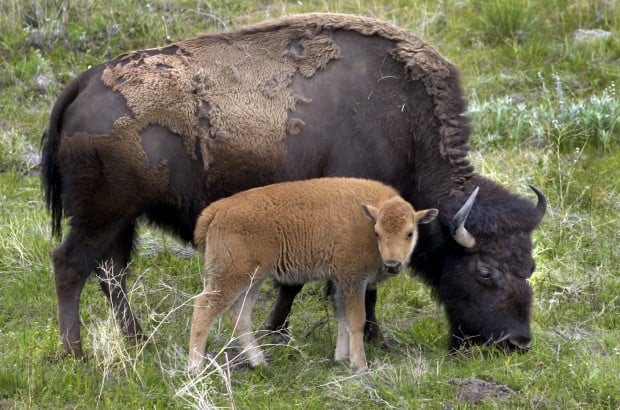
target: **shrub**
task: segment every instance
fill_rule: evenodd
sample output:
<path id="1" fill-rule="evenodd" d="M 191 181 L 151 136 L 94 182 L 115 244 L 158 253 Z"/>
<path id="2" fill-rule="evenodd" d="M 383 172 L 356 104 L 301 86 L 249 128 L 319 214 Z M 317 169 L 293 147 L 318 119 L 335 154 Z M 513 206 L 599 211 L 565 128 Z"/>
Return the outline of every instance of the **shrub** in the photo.
<path id="1" fill-rule="evenodd" d="M 564 153 L 588 147 L 608 151 L 619 143 L 620 123 L 620 101 L 617 97 L 614 82 L 600 93 L 585 99 L 565 99 L 560 78 L 556 76 L 553 90 L 548 89 L 543 77 L 539 74 L 541 85 L 541 98 L 533 103 L 514 101 L 522 96 L 504 96 L 480 102 L 474 94 L 471 100 L 469 109 L 475 128 L 474 146 L 507 144 L 514 147 L 523 144 L 538 146 L 558 145 Z"/>

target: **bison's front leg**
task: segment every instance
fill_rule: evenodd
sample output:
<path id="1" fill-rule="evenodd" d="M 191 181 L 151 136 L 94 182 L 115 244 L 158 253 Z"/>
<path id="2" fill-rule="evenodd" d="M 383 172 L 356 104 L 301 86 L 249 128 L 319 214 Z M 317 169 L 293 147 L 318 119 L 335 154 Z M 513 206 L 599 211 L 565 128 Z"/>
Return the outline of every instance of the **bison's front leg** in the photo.
<path id="1" fill-rule="evenodd" d="M 369 285 L 366 290 L 365 297 L 365 307 L 366 319 L 364 327 L 364 339 L 367 341 L 374 341 L 383 340 L 376 316 L 375 309 L 377 298 L 377 292 L 376 285 Z"/>
<path id="2" fill-rule="evenodd" d="M 288 326 L 289 322 L 288 317 L 290 313 L 294 299 L 298 293 L 302 290 L 303 285 L 288 285 L 280 284 L 277 298 L 274 306 L 264 324 L 265 328 L 268 330 L 280 333 L 283 337 L 287 338 L 289 335 Z"/>
<path id="3" fill-rule="evenodd" d="M 294 299 L 304 286 L 302 285 L 282 285 L 279 286 L 278 295 L 274 306 L 264 324 L 265 328 L 268 330 L 279 332 L 284 334 L 288 334 L 288 317 L 290 313 Z M 365 304 L 366 320 L 364 328 L 364 336 L 365 340 L 370 341 L 383 340 L 377 321 L 375 311 L 375 307 L 377 299 L 377 291 L 376 287 L 372 286 L 366 289 L 365 300 Z"/>

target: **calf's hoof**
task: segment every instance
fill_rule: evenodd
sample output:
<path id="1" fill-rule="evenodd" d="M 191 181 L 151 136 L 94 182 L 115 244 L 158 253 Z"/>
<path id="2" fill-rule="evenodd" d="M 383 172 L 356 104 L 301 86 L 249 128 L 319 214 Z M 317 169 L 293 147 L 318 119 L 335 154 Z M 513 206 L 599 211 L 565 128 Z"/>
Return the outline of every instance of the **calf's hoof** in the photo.
<path id="1" fill-rule="evenodd" d="M 201 373 L 204 368 L 204 364 L 202 360 L 200 362 L 196 362 L 190 361 L 188 364 L 188 373 L 191 375 L 196 375 L 200 373 Z"/>

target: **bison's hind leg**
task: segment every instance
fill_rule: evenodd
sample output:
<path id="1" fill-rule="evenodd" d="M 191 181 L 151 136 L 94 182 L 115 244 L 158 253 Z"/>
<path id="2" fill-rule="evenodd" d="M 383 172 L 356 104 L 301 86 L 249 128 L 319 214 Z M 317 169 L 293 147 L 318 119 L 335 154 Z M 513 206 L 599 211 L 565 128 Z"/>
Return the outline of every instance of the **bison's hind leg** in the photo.
<path id="1" fill-rule="evenodd" d="M 135 224 L 131 223 L 121 229 L 103 257 L 100 262 L 97 271 L 97 276 L 100 282 L 101 289 L 111 302 L 112 308 L 121 330 L 128 340 L 133 341 L 137 341 L 143 338 L 142 329 L 131 308 L 129 302 L 126 287 L 127 270 L 133 245 L 133 240 L 135 229 Z"/>
<path id="2" fill-rule="evenodd" d="M 60 338 L 63 344 L 65 352 L 79 358 L 84 356 L 81 342 L 80 331 L 79 301 L 84 284 L 95 264 L 95 255 L 93 250 L 87 246 L 71 231 L 62 244 L 54 250 L 53 255 L 54 276 L 57 299 L 57 310 Z"/>
<path id="3" fill-rule="evenodd" d="M 86 231 L 73 227 L 62 244 L 54 252 L 53 256 L 54 270 L 60 337 L 66 352 L 78 357 L 83 356 L 80 333 L 79 300 L 85 282 L 90 273 L 96 269 L 103 291 L 110 299 L 117 318 L 125 334 L 134 337 L 141 333 L 140 327 L 137 323 L 129 306 L 125 289 L 125 268 L 129 261 L 132 245 L 134 229 L 134 224 L 124 224 L 122 229 L 115 228 L 90 229 Z"/>

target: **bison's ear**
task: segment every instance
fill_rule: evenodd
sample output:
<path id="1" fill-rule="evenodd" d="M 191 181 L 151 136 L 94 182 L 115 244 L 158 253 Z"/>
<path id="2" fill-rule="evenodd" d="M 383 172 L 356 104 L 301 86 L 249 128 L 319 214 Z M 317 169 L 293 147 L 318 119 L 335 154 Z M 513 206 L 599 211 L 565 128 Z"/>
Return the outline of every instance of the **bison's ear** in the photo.
<path id="1" fill-rule="evenodd" d="M 364 204 L 362 202 L 361 207 L 362 209 L 365 214 L 371 221 L 376 222 L 377 217 L 378 209 L 370 205 Z"/>
<path id="2" fill-rule="evenodd" d="M 427 224 L 431 222 L 435 219 L 438 214 L 438 210 L 434 208 L 430 208 L 432 209 L 428 209 L 415 212 L 417 224 Z"/>

